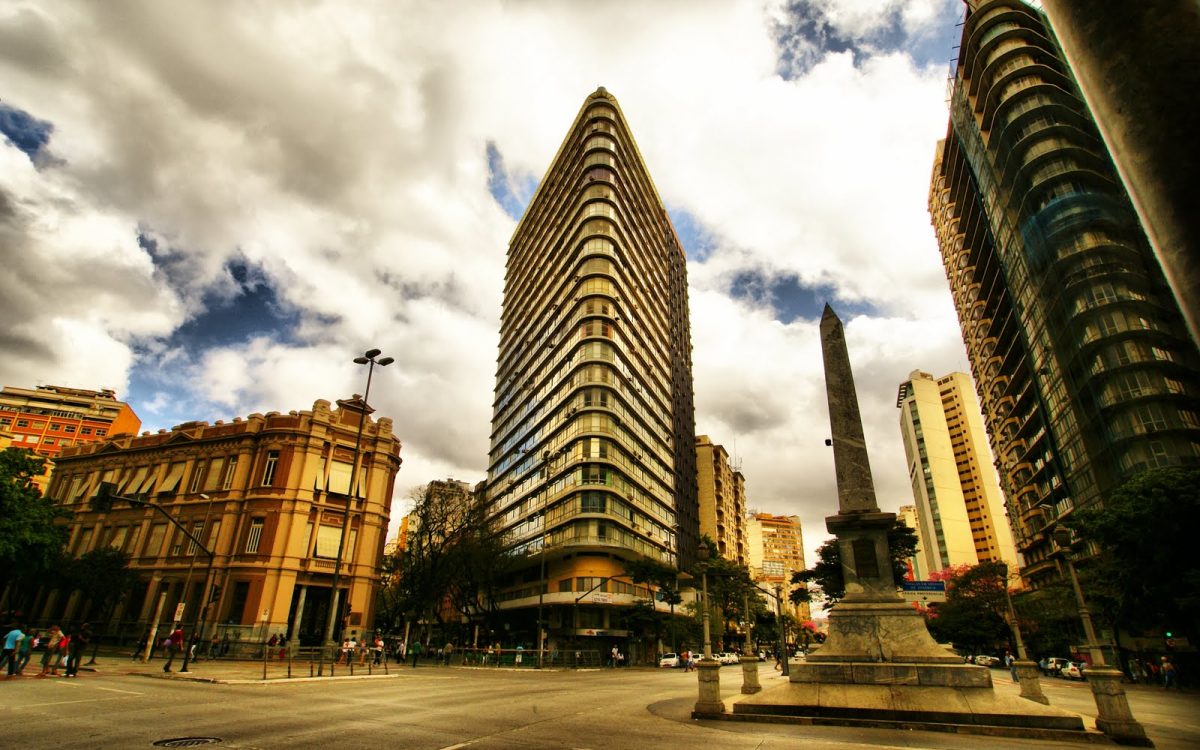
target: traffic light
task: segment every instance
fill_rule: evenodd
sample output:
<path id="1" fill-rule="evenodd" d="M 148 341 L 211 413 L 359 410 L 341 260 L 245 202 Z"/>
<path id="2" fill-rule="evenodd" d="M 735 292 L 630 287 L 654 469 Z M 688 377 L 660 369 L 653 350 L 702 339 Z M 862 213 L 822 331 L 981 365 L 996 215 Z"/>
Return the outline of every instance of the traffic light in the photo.
<path id="1" fill-rule="evenodd" d="M 108 482 L 101 482 L 97 490 L 96 494 L 91 501 L 91 507 L 93 511 L 100 512 L 107 512 L 111 510 L 116 497 L 116 484 Z"/>

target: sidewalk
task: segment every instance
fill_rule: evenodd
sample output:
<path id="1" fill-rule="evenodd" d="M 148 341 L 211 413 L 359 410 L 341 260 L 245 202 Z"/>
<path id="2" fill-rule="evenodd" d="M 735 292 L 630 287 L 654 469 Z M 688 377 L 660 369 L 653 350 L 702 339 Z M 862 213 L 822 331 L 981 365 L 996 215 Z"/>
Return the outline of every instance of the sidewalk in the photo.
<path id="1" fill-rule="evenodd" d="M 180 672 L 183 660 L 176 656 L 170 672 L 164 672 L 165 659 L 157 656 L 148 662 L 131 659 L 128 653 L 102 652 L 97 655 L 95 664 L 82 664 L 79 672 L 132 675 L 154 678 L 229 684 L 253 684 L 293 682 L 315 680 L 379 679 L 397 676 L 398 672 L 406 667 L 393 663 L 380 666 L 354 664 L 350 666 L 324 663 L 324 677 L 316 677 L 318 664 L 307 660 L 269 659 L 265 663 L 261 660 L 244 660 L 221 658 L 215 660 L 204 658 L 189 663 L 188 672 Z"/>

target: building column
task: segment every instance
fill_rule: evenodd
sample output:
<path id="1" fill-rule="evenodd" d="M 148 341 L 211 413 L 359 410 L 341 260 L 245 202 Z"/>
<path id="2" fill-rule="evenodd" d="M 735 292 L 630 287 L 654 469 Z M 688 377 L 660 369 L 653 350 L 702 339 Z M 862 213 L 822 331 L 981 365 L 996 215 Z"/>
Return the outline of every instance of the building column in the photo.
<path id="1" fill-rule="evenodd" d="M 288 645 L 289 649 L 293 649 L 296 644 L 302 620 L 308 586 L 306 585 L 299 585 L 299 595 L 293 616 L 291 628 L 288 634 Z"/>

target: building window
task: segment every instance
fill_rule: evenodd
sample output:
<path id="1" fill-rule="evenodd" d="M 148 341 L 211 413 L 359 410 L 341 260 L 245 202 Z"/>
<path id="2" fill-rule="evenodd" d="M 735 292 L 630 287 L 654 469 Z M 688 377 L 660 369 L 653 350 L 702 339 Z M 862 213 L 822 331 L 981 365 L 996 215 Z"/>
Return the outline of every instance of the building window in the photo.
<path id="1" fill-rule="evenodd" d="M 279 451 L 268 451 L 263 474 L 260 484 L 263 486 L 272 486 L 279 458 Z"/>
<path id="2" fill-rule="evenodd" d="M 25 419 L 17 419 L 16 424 L 17 427 L 29 427 L 29 422 Z"/>
<path id="3" fill-rule="evenodd" d="M 230 457 L 223 477 L 221 489 L 224 490 L 229 490 L 232 486 L 234 479 L 234 475 L 238 460 L 238 456 L 235 455 Z"/>
<path id="4" fill-rule="evenodd" d="M 202 520 L 196 523 L 192 531 L 192 536 L 202 541 L 205 527 L 205 522 Z M 194 555 L 198 552 L 200 547 L 195 540 L 189 538 L 188 543 L 187 555 Z M 255 544 L 257 549 L 257 540 Z"/>
<path id="5" fill-rule="evenodd" d="M 605 512 L 606 504 L 606 499 L 603 494 L 594 492 L 583 493 L 581 500 L 581 511 L 585 513 L 601 513 Z"/>
<path id="6" fill-rule="evenodd" d="M 255 554 L 258 552 L 264 525 L 264 519 L 260 518 L 253 518 L 251 522 L 244 551 L 248 554 Z"/>
<path id="7" fill-rule="evenodd" d="M 66 433 L 75 433 L 77 428 L 73 425 L 65 425 L 64 429 Z"/>
<path id="8" fill-rule="evenodd" d="M 198 492 L 204 477 L 207 464 L 202 460 L 196 464 L 193 472 L 189 488 L 189 493 L 194 493 Z"/>
<path id="9" fill-rule="evenodd" d="M 107 433 L 107 429 L 97 428 L 95 431 L 96 436 L 105 436 Z"/>
<path id="10" fill-rule="evenodd" d="M 93 433 L 93 428 L 85 426 L 80 429 L 80 434 L 89 435 Z"/>
<path id="11" fill-rule="evenodd" d="M 61 425 L 53 423 L 50 426 L 50 431 L 58 431 L 61 429 Z"/>
<path id="12" fill-rule="evenodd" d="M 314 556 L 319 558 L 336 559 L 341 539 L 341 527 L 330 526 L 326 525 L 319 525 L 317 532 L 317 536 Z"/>

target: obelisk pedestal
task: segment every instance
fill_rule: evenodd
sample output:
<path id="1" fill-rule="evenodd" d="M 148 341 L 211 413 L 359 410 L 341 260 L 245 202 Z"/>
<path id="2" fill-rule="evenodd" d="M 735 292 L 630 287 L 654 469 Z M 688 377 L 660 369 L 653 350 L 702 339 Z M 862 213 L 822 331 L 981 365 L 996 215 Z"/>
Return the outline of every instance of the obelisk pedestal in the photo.
<path id="1" fill-rule="evenodd" d="M 1016 697 L 994 695 L 989 669 L 969 664 L 932 638 L 921 615 L 899 595 L 893 573 L 887 535 L 896 523 L 895 514 L 881 511 L 877 505 L 842 324 L 827 304 L 820 325 L 840 512 L 826 519 L 827 530 L 837 537 L 846 595 L 831 609 L 827 641 L 802 664 L 792 667 L 789 683 L 740 700 L 734 706 L 734 715 L 803 720 L 888 723 L 907 726 L 954 727 L 956 731 L 977 731 L 987 734 L 1054 738 L 1077 737 L 1085 729 L 1079 716 Z"/>

